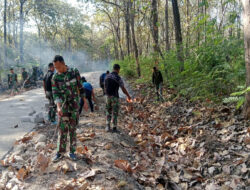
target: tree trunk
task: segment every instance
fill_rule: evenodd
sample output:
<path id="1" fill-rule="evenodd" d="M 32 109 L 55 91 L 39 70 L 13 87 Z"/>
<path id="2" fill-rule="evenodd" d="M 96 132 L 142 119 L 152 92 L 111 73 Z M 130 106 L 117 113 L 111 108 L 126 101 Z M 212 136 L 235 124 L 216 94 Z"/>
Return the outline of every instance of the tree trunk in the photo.
<path id="1" fill-rule="evenodd" d="M 120 50 L 120 56 L 123 61 L 124 59 L 124 55 L 121 42 L 121 38 L 120 25 L 120 14 L 118 9 L 117 11 L 117 15 L 118 19 L 117 17 L 118 21 L 116 31 L 118 43 Z"/>
<path id="2" fill-rule="evenodd" d="M 23 7 L 26 0 L 20 0 L 20 42 L 19 46 L 20 50 L 20 64 L 23 64 L 24 60 L 24 45 L 23 36 L 24 20 Z"/>
<path id="3" fill-rule="evenodd" d="M 180 16 L 178 4 L 177 0 L 172 0 L 173 13 L 174 17 L 175 34 L 176 38 L 177 57 L 181 64 L 180 65 L 180 71 L 181 73 L 184 69 L 184 60 L 183 47 L 182 36 L 181 27 Z"/>
<path id="4" fill-rule="evenodd" d="M 4 64 L 6 64 L 7 60 L 7 0 L 4 0 Z"/>
<path id="5" fill-rule="evenodd" d="M 198 6 L 197 11 L 197 18 L 198 16 L 197 23 L 197 45 L 199 48 L 200 42 L 200 29 L 199 22 L 200 18 L 199 20 L 200 14 L 200 0 L 197 0 L 197 8 Z"/>
<path id="6" fill-rule="evenodd" d="M 242 0 L 243 7 L 244 11 L 243 15 L 244 25 L 244 33 L 245 51 L 245 56 L 246 74 L 246 84 L 248 88 L 250 85 L 250 29 L 249 31 L 250 25 L 250 0 Z M 246 99 L 245 108 L 244 110 L 246 119 L 250 119 L 250 93 L 249 91 L 246 95 Z"/>
<path id="7" fill-rule="evenodd" d="M 157 0 L 152 0 L 151 5 L 151 10 L 152 24 L 151 28 L 153 40 L 154 42 L 153 47 L 154 51 L 158 57 L 158 55 L 159 53 L 164 60 L 163 54 L 161 52 L 159 45 L 159 28 L 158 24 L 159 26 L 158 19 L 158 7 Z"/>
<path id="8" fill-rule="evenodd" d="M 204 8 L 203 14 L 203 18 L 205 18 L 207 13 L 207 0 L 203 0 L 203 4 L 204 4 L 203 8 Z M 207 22 L 205 19 L 204 26 L 204 42 L 206 43 L 207 39 L 207 35 L 206 32 L 207 34 L 206 30 Z"/>
<path id="9" fill-rule="evenodd" d="M 135 6 L 131 12 L 131 29 L 133 41 L 134 50 L 136 62 L 137 70 L 138 77 L 142 76 L 141 75 L 140 65 L 139 60 L 139 55 L 138 48 L 136 40 L 135 29 L 134 30 L 135 25 L 134 27 L 135 23 L 134 25 L 135 15 Z"/>
<path id="10" fill-rule="evenodd" d="M 131 39 L 130 34 L 130 9 L 131 1 L 129 0 L 125 1 L 124 2 L 126 7 L 125 16 L 125 22 L 126 28 L 125 26 L 126 33 L 126 37 L 127 51 L 127 55 L 130 56 L 130 41 L 131 41 L 130 37 Z"/>
<path id="11" fill-rule="evenodd" d="M 165 40 L 166 46 L 166 51 L 169 51 L 170 49 L 169 33 L 169 15 L 168 10 L 169 6 L 168 4 L 168 0 L 166 0 L 165 5 L 165 19 L 166 29 L 165 34 L 166 42 Z"/>
<path id="12" fill-rule="evenodd" d="M 12 43 L 11 32 L 11 21 L 10 23 L 11 17 L 11 9 L 10 9 L 12 5 L 13 4 L 9 3 L 8 8 L 8 18 L 9 20 L 7 25 L 8 27 L 8 31 L 7 29 L 8 33 L 7 31 L 8 37 L 8 44 L 10 47 Z"/>
<path id="13" fill-rule="evenodd" d="M 118 44 L 116 39 L 117 39 L 116 35 L 113 28 L 111 28 L 111 30 L 113 37 L 114 41 L 113 39 L 114 48 L 115 58 L 117 60 L 119 60 L 119 53 L 117 44 Z"/>
<path id="14" fill-rule="evenodd" d="M 187 24 L 186 33 L 186 57 L 190 56 L 189 55 L 189 51 L 190 39 L 190 18 L 189 7 L 190 3 L 189 0 L 186 0 L 186 20 Z"/>

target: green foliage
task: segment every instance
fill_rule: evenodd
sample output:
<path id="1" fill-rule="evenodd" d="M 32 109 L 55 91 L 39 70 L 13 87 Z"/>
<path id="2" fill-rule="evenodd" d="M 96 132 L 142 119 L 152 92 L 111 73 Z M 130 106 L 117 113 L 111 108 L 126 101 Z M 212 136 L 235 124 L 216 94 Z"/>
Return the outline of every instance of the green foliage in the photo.
<path id="1" fill-rule="evenodd" d="M 226 103 L 237 103 L 236 106 L 237 110 L 238 109 L 245 103 L 245 94 L 249 92 L 250 92 L 250 87 L 245 88 L 241 86 L 240 87 L 239 85 L 238 90 L 240 90 L 240 91 L 232 93 L 230 96 L 230 97 L 224 99 L 223 102 Z"/>
<path id="2" fill-rule="evenodd" d="M 135 60 L 131 58 L 127 57 L 123 60 L 116 60 L 112 62 L 112 65 L 117 64 L 119 64 L 121 67 L 121 71 L 120 71 L 122 75 L 128 78 L 134 78 L 136 75 L 136 71 Z"/>
<path id="3" fill-rule="evenodd" d="M 165 66 L 168 67 L 164 70 L 170 70 L 170 75 L 169 80 L 172 85 L 177 87 L 181 95 L 188 96 L 192 99 L 203 99 L 208 98 L 214 100 L 221 100 L 225 96 L 229 94 L 235 90 L 235 86 L 240 84 L 244 84 L 245 75 L 244 72 L 245 72 L 242 41 L 237 40 L 239 39 L 224 39 L 218 35 L 217 38 L 211 39 L 208 38 L 206 42 L 202 44 L 197 48 L 194 51 L 190 56 L 186 58 L 184 65 L 185 65 L 185 71 L 179 74 L 177 68 L 179 63 L 176 61 L 177 64 L 173 64 L 174 60 L 174 55 L 172 52 L 170 55 L 170 61 L 168 55 L 165 56 L 167 60 Z"/>
<path id="4" fill-rule="evenodd" d="M 208 99 L 219 102 L 225 97 L 235 91 L 235 87 L 244 84 L 245 80 L 245 74 L 243 41 L 232 37 L 233 38 L 225 39 L 220 34 L 214 35 L 210 34 L 207 38 L 206 42 L 203 42 L 200 46 L 193 49 L 189 56 L 185 58 L 184 66 L 185 68 L 183 72 L 179 73 L 179 67 L 181 63 L 179 62 L 175 51 L 170 51 L 165 54 L 164 60 L 161 60 L 158 67 L 163 73 L 165 82 L 170 88 L 174 88 L 178 90 L 180 96 L 184 96 L 190 98 L 191 100 Z M 153 57 L 140 57 L 140 62 L 142 77 L 136 81 L 139 83 L 143 83 L 150 82 L 152 74 L 152 68 L 154 65 L 154 61 Z M 113 63 L 118 63 L 122 66 L 121 74 L 129 78 L 134 78 L 136 75 L 136 66 L 134 58 L 127 58 L 122 61 L 116 61 Z M 238 98 L 236 101 L 242 103 L 242 98 Z M 240 93 L 245 93 L 246 89 Z"/>

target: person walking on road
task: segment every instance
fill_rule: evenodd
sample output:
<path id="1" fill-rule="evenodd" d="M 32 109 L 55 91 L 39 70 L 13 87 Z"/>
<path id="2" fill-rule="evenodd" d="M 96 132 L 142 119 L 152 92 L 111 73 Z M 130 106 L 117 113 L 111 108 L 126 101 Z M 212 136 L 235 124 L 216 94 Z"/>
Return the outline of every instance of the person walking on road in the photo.
<path id="1" fill-rule="evenodd" d="M 52 124 L 56 124 L 56 106 L 53 98 L 52 89 L 52 78 L 54 74 L 55 69 L 53 63 L 49 63 L 48 67 L 48 71 L 45 75 L 43 79 L 43 85 L 46 97 L 49 101 L 49 106 L 48 119 Z"/>
<path id="2" fill-rule="evenodd" d="M 86 102 L 85 95 L 85 91 L 82 84 L 79 72 L 77 69 L 69 68 L 66 67 L 63 57 L 59 55 L 56 55 L 53 61 L 57 73 L 53 75 L 52 82 L 52 89 L 53 97 L 57 106 L 57 111 L 59 119 L 58 120 L 58 125 L 59 129 L 57 149 L 57 153 L 53 161 L 56 162 L 60 160 L 63 156 L 62 154 L 66 152 L 67 138 L 69 132 L 70 144 L 70 149 L 69 158 L 75 161 L 77 158 L 75 154 L 76 148 L 76 128 L 78 124 L 79 120 L 79 96 L 84 99 L 84 108 L 87 112 L 88 106 Z"/>
<path id="3" fill-rule="evenodd" d="M 111 72 L 107 71 L 105 72 L 107 73 L 103 73 L 100 77 L 100 87 L 101 87 L 103 91 L 103 95 L 105 95 L 105 91 L 104 86 L 105 88 L 104 84 L 106 76 Z"/>
<path id="4" fill-rule="evenodd" d="M 119 111 L 119 88 L 121 88 L 123 92 L 127 97 L 130 102 L 131 98 L 129 94 L 124 85 L 124 83 L 122 79 L 119 75 L 120 69 L 120 65 L 116 64 L 113 67 L 113 72 L 110 74 L 106 76 L 105 83 L 105 92 L 107 96 L 106 111 L 106 131 L 109 132 L 111 131 L 111 120 L 112 120 L 113 130 L 112 129 L 113 132 L 117 132 L 118 115 Z"/>
<path id="5" fill-rule="evenodd" d="M 92 112 L 94 112 L 94 105 L 92 101 L 92 97 L 93 99 L 93 100 L 96 104 L 96 99 L 95 97 L 94 90 L 91 84 L 88 82 L 87 81 L 85 77 L 82 77 L 83 86 L 85 90 L 86 99 L 88 100 L 91 111 Z M 80 99 L 80 103 L 79 114 L 81 114 L 84 103 L 83 99 Z"/>
<path id="6" fill-rule="evenodd" d="M 161 73 L 158 69 L 157 67 L 153 67 L 153 69 L 152 82 L 155 86 L 157 97 L 157 99 L 158 101 L 163 100 L 162 92 L 163 78 Z"/>

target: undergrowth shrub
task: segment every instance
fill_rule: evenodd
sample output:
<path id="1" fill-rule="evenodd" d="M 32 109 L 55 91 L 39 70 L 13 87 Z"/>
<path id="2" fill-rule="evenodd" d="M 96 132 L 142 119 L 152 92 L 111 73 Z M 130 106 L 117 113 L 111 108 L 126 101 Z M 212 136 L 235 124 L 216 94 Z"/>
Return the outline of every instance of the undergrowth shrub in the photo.
<path id="1" fill-rule="evenodd" d="M 244 48 L 243 40 L 232 37 L 228 39 L 220 35 L 208 35 L 206 43 L 204 42 L 197 47 L 192 47 L 192 51 L 190 51 L 189 56 L 185 57 L 184 68 L 185 68 L 183 72 L 179 72 L 180 64 L 175 51 L 170 51 L 164 55 L 164 59 L 160 60 L 158 67 L 162 72 L 164 79 L 164 83 L 168 85 L 169 88 L 174 88 L 178 91 L 178 95 L 187 97 L 192 100 L 202 100 L 209 99 L 215 101 L 220 101 L 229 95 L 237 89 L 237 86 L 244 86 L 245 82 Z M 127 57 L 122 61 L 114 61 L 113 64 L 117 63 L 121 65 L 121 74 L 126 77 L 135 79 L 139 83 L 147 83 L 151 82 L 152 73 L 152 69 L 155 64 L 152 56 L 148 56 L 146 57 L 140 57 L 141 78 L 137 78 L 135 59 Z"/>

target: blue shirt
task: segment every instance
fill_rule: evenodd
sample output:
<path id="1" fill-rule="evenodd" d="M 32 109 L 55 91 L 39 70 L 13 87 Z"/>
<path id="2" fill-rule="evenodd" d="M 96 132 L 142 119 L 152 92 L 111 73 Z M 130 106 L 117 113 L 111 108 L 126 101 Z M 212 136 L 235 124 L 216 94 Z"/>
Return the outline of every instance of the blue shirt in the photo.
<path id="1" fill-rule="evenodd" d="M 87 82 L 84 82 L 83 85 L 84 89 L 88 90 L 92 92 L 93 88 L 91 84 Z"/>
<path id="2" fill-rule="evenodd" d="M 106 77 L 106 73 L 103 73 L 100 78 L 101 82 L 104 83 Z"/>

